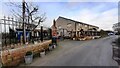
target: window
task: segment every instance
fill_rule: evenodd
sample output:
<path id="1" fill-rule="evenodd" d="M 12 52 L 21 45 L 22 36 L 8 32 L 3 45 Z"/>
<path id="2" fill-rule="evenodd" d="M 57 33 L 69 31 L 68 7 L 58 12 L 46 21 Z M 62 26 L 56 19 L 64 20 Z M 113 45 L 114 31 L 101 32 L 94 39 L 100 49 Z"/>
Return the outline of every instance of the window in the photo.
<path id="1" fill-rule="evenodd" d="M 58 26 L 58 29 L 61 29 L 61 26 Z"/>
<path id="2" fill-rule="evenodd" d="M 79 26 L 82 26 L 80 23 Z"/>
<path id="3" fill-rule="evenodd" d="M 68 22 L 67 27 L 71 27 L 71 23 L 69 23 Z"/>
<path id="4" fill-rule="evenodd" d="M 87 27 L 87 25 L 84 26 Z"/>

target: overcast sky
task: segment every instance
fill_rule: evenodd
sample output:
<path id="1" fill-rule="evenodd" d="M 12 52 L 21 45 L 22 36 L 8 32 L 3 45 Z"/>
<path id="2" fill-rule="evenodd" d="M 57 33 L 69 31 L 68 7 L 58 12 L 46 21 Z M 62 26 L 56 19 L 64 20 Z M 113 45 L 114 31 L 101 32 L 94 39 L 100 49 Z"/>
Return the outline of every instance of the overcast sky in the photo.
<path id="1" fill-rule="evenodd" d="M 102 29 L 108 30 L 112 30 L 112 26 L 113 24 L 118 22 L 118 0 L 111 0 L 111 2 L 108 0 L 103 0 L 105 1 L 101 0 L 100 1 L 98 0 L 55 0 L 57 1 L 49 0 L 44 0 L 44 2 L 39 2 L 41 1 L 34 0 L 33 2 L 39 6 L 40 12 L 46 12 L 47 19 L 46 20 L 44 23 L 45 26 L 50 27 L 52 24 L 53 19 L 57 19 L 60 16 L 64 17 L 78 21 L 85 23 L 92 24 L 90 25 L 95 25 L 101 28 Z M 0 6 L 2 10 L 2 13 L 0 10 L 0 17 L 2 17 L 4 15 L 12 15 L 11 12 L 9 12 L 11 8 L 7 8 L 11 6 L 5 5 L 7 4 L 5 3 L 10 1 L 6 0 L 3 3 L 1 0 L 0 4 L 3 6 Z M 22 0 L 18 0 L 20 1 Z"/>

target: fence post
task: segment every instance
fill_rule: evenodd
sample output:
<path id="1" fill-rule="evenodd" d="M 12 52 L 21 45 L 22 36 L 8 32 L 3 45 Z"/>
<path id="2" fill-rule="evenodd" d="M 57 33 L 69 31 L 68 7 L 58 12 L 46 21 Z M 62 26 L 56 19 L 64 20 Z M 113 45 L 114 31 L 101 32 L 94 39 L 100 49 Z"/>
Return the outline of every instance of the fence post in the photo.
<path id="1" fill-rule="evenodd" d="M 49 32 L 50 36 L 49 39 L 52 39 L 52 31 L 49 27 Z"/>

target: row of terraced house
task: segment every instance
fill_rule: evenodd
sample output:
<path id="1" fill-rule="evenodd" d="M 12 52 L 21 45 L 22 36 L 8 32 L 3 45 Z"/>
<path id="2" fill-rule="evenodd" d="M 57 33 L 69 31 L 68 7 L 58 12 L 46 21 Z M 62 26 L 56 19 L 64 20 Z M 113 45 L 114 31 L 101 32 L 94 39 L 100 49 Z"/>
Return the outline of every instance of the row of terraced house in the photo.
<path id="1" fill-rule="evenodd" d="M 87 36 L 91 37 L 89 36 L 93 37 L 97 37 L 100 36 L 99 27 L 92 25 L 77 21 L 63 17 L 59 16 L 57 20 L 56 19 L 56 24 L 58 36 L 62 37 L 73 38 L 71 39 L 76 38 L 77 39 L 82 38 Z"/>

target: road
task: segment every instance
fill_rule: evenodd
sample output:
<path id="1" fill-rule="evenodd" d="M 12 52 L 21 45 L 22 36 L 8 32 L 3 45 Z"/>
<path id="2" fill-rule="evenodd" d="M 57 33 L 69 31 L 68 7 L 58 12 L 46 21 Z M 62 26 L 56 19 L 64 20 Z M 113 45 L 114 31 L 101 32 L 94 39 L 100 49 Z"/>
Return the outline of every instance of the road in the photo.
<path id="1" fill-rule="evenodd" d="M 30 66 L 118 66 L 118 65 L 112 58 L 112 48 L 111 41 L 116 37 L 112 36 L 111 37 L 107 37 L 94 40 L 82 41 L 77 41 L 67 40 L 60 42 L 58 47 L 52 51 L 48 53 L 45 57 L 39 58 L 39 57 L 34 59 L 33 61 L 34 62 L 29 65 Z M 23 64 L 22 64 L 23 66 L 25 65 Z"/>

